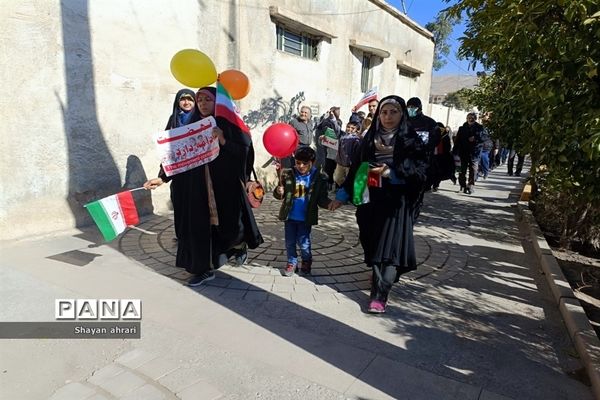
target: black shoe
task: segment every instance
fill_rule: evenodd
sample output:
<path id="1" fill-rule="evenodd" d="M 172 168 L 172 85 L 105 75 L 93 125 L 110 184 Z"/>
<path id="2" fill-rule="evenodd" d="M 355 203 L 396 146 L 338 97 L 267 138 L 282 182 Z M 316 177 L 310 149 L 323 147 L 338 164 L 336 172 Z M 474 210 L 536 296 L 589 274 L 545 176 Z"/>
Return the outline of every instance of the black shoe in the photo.
<path id="1" fill-rule="evenodd" d="M 464 191 L 465 194 L 470 194 L 468 195 L 472 194 L 472 192 L 471 188 L 466 188 Z"/>
<path id="2" fill-rule="evenodd" d="M 311 273 L 312 260 L 310 261 L 302 261 L 300 271 L 301 269 L 302 274 L 306 275 L 310 275 Z"/>
<path id="3" fill-rule="evenodd" d="M 243 245 L 240 249 L 235 252 L 235 263 L 239 266 L 243 266 L 246 262 L 248 258 L 247 250 L 247 246 L 244 242 Z"/>
<path id="4" fill-rule="evenodd" d="M 515 172 L 514 176 L 520 177 L 521 176 L 521 172 Z"/>
<path id="5" fill-rule="evenodd" d="M 248 258 L 248 255 L 246 250 L 243 251 L 236 255 L 235 260 L 237 266 L 243 266 L 246 262 Z"/>
<path id="6" fill-rule="evenodd" d="M 215 275 L 213 271 L 211 270 L 201 274 L 195 275 L 190 278 L 186 284 L 190 287 L 194 287 L 199 286 L 205 283 L 214 279 L 215 279 Z"/>
<path id="7" fill-rule="evenodd" d="M 508 172 L 507 175 L 509 176 L 513 176 L 513 173 L 512 172 Z"/>

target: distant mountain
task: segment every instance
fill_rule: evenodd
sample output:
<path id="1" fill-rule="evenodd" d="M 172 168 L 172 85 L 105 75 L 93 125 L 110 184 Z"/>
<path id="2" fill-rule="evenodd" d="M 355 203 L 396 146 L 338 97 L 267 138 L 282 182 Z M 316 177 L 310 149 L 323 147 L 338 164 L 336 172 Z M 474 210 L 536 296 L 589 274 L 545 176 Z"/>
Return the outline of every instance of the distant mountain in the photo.
<path id="1" fill-rule="evenodd" d="M 479 77 L 472 75 L 439 75 L 437 76 L 433 75 L 430 90 L 430 103 L 441 104 L 447 95 L 463 88 L 473 88 L 477 86 Z"/>
<path id="2" fill-rule="evenodd" d="M 463 88 L 472 88 L 478 85 L 478 77 L 474 75 L 440 75 L 432 77 L 430 93 L 432 95 L 444 95 L 455 92 Z"/>

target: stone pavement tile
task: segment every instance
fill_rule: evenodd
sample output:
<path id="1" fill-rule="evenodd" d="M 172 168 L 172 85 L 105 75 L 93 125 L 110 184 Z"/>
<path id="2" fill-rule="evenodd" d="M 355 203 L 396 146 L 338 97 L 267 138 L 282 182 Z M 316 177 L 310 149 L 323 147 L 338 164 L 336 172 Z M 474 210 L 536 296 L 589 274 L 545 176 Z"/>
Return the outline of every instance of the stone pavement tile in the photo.
<path id="1" fill-rule="evenodd" d="M 233 266 L 231 267 L 225 267 L 220 269 L 220 271 L 224 277 L 234 278 L 241 281 L 248 282 L 255 276 L 247 272 L 250 268 L 243 266 Z"/>
<path id="2" fill-rule="evenodd" d="M 271 302 L 275 302 L 283 300 L 290 301 L 292 300 L 291 297 L 292 292 L 275 292 L 271 293 L 268 300 Z"/>
<path id="3" fill-rule="evenodd" d="M 171 255 L 163 255 L 165 256 L 158 257 L 157 260 L 163 262 L 167 264 L 175 264 L 175 257 Z"/>
<path id="4" fill-rule="evenodd" d="M 295 293 L 291 293 L 291 298 L 293 302 L 298 303 L 313 303 L 316 301 L 315 300 L 312 293 L 308 292 L 293 292 Z"/>
<path id="5" fill-rule="evenodd" d="M 351 275 L 336 275 L 338 276 L 334 276 L 336 283 L 346 283 L 355 282 L 355 278 Z"/>
<path id="6" fill-rule="evenodd" d="M 272 290 L 273 284 L 269 283 L 252 283 L 248 289 L 250 291 L 260 291 L 269 292 Z"/>
<path id="7" fill-rule="evenodd" d="M 173 395 L 170 395 L 160 390 L 156 387 L 150 384 L 145 385 L 136 389 L 132 392 L 126 395 L 119 398 L 119 400 L 173 400 L 177 398 Z"/>
<path id="8" fill-rule="evenodd" d="M 88 381 L 93 384 L 99 386 L 101 385 L 101 383 L 118 375 L 126 371 L 126 370 L 119 365 L 113 363 L 106 366 L 94 372 L 90 378 L 88 378 Z"/>
<path id="9" fill-rule="evenodd" d="M 114 361 L 129 368 L 135 369 L 153 359 L 159 355 L 142 349 L 135 349 L 131 351 L 124 354 Z"/>
<path id="10" fill-rule="evenodd" d="M 481 388 L 449 379 L 405 364 L 401 364 L 384 357 L 377 356 L 348 389 L 345 394 L 360 398 L 377 399 L 393 399 L 404 398 L 414 400 L 426 400 L 435 399 L 478 400 Z"/>
<path id="11" fill-rule="evenodd" d="M 170 277 L 180 280 L 188 280 L 192 275 L 186 271 L 179 271 L 178 273 L 172 274 L 171 273 Z"/>
<path id="12" fill-rule="evenodd" d="M 352 283 L 339 283 L 334 285 L 340 292 L 358 290 L 358 287 Z"/>
<path id="13" fill-rule="evenodd" d="M 279 276 L 275 276 L 274 279 L 274 283 L 277 284 L 290 285 L 295 283 L 295 277 L 296 279 L 297 275 L 292 276 L 294 277 Z"/>
<path id="14" fill-rule="evenodd" d="M 440 282 L 450 279 L 457 275 L 457 272 L 447 271 L 440 271 L 442 272 L 438 272 L 431 275 L 431 279 L 434 279 Z"/>
<path id="15" fill-rule="evenodd" d="M 317 302 L 333 302 L 337 303 L 338 299 L 336 298 L 334 293 L 327 293 L 315 292 L 317 293 L 313 293 L 313 296 Z"/>
<path id="16" fill-rule="evenodd" d="M 275 249 L 267 249 L 262 253 L 270 255 L 281 255 L 282 251 L 283 250 Z"/>
<path id="17" fill-rule="evenodd" d="M 250 270 L 249 273 L 257 275 L 270 275 L 271 271 L 272 268 L 268 268 L 264 267 L 253 266 Z"/>
<path id="18" fill-rule="evenodd" d="M 211 281 L 207 282 L 211 286 L 224 288 L 228 287 L 232 280 L 229 277 L 225 278 L 219 277 L 217 277 Z"/>
<path id="19" fill-rule="evenodd" d="M 214 286 L 210 286 L 208 285 L 212 282 L 209 282 L 209 284 L 191 288 L 190 289 L 197 292 L 202 294 L 209 298 L 212 298 L 220 296 L 225 290 L 224 288 Z"/>
<path id="20" fill-rule="evenodd" d="M 245 282 L 242 282 L 238 280 L 234 279 L 232 279 L 227 287 L 227 289 L 246 290 L 250 287 L 250 284 Z"/>
<path id="21" fill-rule="evenodd" d="M 436 285 L 440 282 L 432 277 L 427 276 L 419 279 L 419 282 L 426 285 Z"/>
<path id="22" fill-rule="evenodd" d="M 244 300 L 248 302 L 263 302 L 268 300 L 269 293 L 262 291 L 250 291 L 245 293 Z"/>
<path id="23" fill-rule="evenodd" d="M 184 389 L 202 380 L 203 374 L 202 369 L 192 365 L 191 367 L 179 368 L 158 379 L 158 383 L 174 393 L 179 393 Z"/>
<path id="24" fill-rule="evenodd" d="M 215 400 L 219 398 L 223 395 L 217 388 L 206 382 L 201 381 L 192 385 L 177 393 L 177 396 L 182 400 Z"/>
<path id="25" fill-rule="evenodd" d="M 91 396 L 97 392 L 94 389 L 83 384 L 78 382 L 74 382 L 66 385 L 57 390 L 49 399 L 52 400 L 82 400 L 87 398 Z"/>
<path id="26" fill-rule="evenodd" d="M 172 276 L 182 271 L 182 269 L 180 268 L 175 267 L 171 266 L 165 266 L 167 267 L 157 268 L 151 267 L 154 269 L 159 273 L 163 275 Z M 162 263 L 159 265 L 164 266 Z"/>
<path id="27" fill-rule="evenodd" d="M 254 285 L 257 283 L 270 284 L 274 283 L 275 279 L 275 277 L 270 275 L 255 275 L 252 280 L 252 284 Z"/>
<path id="28" fill-rule="evenodd" d="M 332 284 L 336 282 L 334 277 L 328 276 L 318 276 L 314 278 L 316 283 L 317 283 L 321 285 Z"/>
<path id="29" fill-rule="evenodd" d="M 118 397 L 122 396 L 144 385 L 146 381 L 137 375 L 129 371 L 126 371 L 122 373 L 106 380 L 98 385 L 103 389 L 115 396 Z"/>
<path id="30" fill-rule="evenodd" d="M 316 292 L 316 287 L 314 284 L 310 285 L 305 285 L 297 284 L 293 286 L 294 288 L 294 292 L 299 293 L 312 293 Z"/>
<path id="31" fill-rule="evenodd" d="M 153 359 L 136 368 L 136 372 L 137 371 L 148 377 L 153 380 L 156 380 L 180 367 L 180 362 L 171 359 L 166 357 L 161 356 Z"/>
<path id="32" fill-rule="evenodd" d="M 296 285 L 313 286 L 315 285 L 315 280 L 313 276 L 311 275 L 306 275 L 302 274 L 294 277 L 295 283 Z"/>
<path id="33" fill-rule="evenodd" d="M 315 285 L 315 288 L 318 292 L 323 293 L 337 293 L 337 291 L 334 287 L 327 285 Z"/>
<path id="34" fill-rule="evenodd" d="M 484 389 L 480 395 L 479 399 L 477 400 L 514 400 L 513 398 L 507 397 L 491 392 L 488 391 Z"/>
<path id="35" fill-rule="evenodd" d="M 109 398 L 101 394 L 96 394 L 91 397 L 88 397 L 84 399 L 86 400 L 110 400 Z"/>
<path id="36" fill-rule="evenodd" d="M 242 300 L 247 292 L 246 290 L 238 290 L 240 289 L 231 290 L 228 288 L 227 290 L 223 291 L 224 292 L 220 295 L 220 299 L 223 299 L 223 301 L 228 300 Z"/>

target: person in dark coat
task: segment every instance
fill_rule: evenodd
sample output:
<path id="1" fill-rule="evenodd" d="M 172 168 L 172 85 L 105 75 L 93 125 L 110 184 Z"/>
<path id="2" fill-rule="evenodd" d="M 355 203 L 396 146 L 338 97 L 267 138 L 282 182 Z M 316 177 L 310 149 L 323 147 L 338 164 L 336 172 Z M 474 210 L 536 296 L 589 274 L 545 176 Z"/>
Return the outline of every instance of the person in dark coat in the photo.
<path id="1" fill-rule="evenodd" d="M 148 189 L 153 189 L 165 182 L 171 181 L 171 198 L 173 203 L 175 222 L 175 229 L 178 240 L 176 266 L 184 268 L 193 275 L 188 282 L 188 286 L 198 286 L 214 278 L 214 270 L 225 264 L 234 255 L 238 263 L 244 263 L 247 257 L 246 251 L 257 247 L 264 242 L 254 218 L 245 190 L 245 183 L 249 180 L 254 160 L 254 153 L 251 138 L 237 127 L 221 117 L 216 117 L 217 127 L 213 131 L 213 136 L 219 139 L 220 152 L 216 159 L 209 163 L 167 178 L 161 167 L 158 178 L 151 179 L 143 185 Z M 200 117 L 204 118 L 214 115 L 216 90 L 212 87 L 205 87 L 198 90 L 195 98 Z"/>
<path id="2" fill-rule="evenodd" d="M 367 310 L 372 313 L 384 313 L 388 296 L 393 284 L 398 281 L 401 274 L 416 269 L 416 258 L 413 231 L 416 204 L 426 180 L 427 156 L 425 145 L 419 136 L 407 123 L 407 111 L 405 103 L 401 97 L 393 95 L 382 99 L 378 106 L 372 123 L 355 154 L 347 179 L 336 195 L 336 204 L 332 204 L 332 209 L 351 198 L 357 206 L 356 217 L 359 228 L 359 238 L 364 251 L 364 261 L 373 270 L 370 302 Z M 362 193 L 355 193 L 362 180 L 364 186 L 365 179 L 370 183 Z M 368 180 L 365 174 L 368 165 Z"/>
<path id="3" fill-rule="evenodd" d="M 437 125 L 441 134 L 441 138 L 439 143 L 434 149 L 432 161 L 434 165 L 431 169 L 434 174 L 432 178 L 432 191 L 434 192 L 438 190 L 441 181 L 449 179 L 456 183 L 454 159 L 451 150 L 451 139 L 447 128 L 439 121 Z"/>
<path id="4" fill-rule="evenodd" d="M 416 132 L 421 138 L 425 145 L 428 160 L 427 180 L 419 199 L 417 207 L 416 217 L 418 217 L 424 197 L 424 193 L 432 188 L 434 178 L 437 174 L 434 161 L 434 150 L 440 142 L 440 132 L 435 120 L 422 113 L 422 102 L 418 97 L 414 97 L 407 100 L 408 123 Z"/>
<path id="5" fill-rule="evenodd" d="M 476 114 L 471 112 L 467 114 L 467 120 L 459 129 L 455 140 L 455 144 L 453 149 L 453 153 L 459 156 L 461 161 L 461 167 L 459 177 L 460 190 L 467 194 L 473 193 L 473 186 L 475 182 L 475 177 L 478 172 L 478 167 L 481 148 L 481 134 L 484 127 L 476 122 Z M 468 171 L 468 182 L 467 179 L 467 169 Z"/>

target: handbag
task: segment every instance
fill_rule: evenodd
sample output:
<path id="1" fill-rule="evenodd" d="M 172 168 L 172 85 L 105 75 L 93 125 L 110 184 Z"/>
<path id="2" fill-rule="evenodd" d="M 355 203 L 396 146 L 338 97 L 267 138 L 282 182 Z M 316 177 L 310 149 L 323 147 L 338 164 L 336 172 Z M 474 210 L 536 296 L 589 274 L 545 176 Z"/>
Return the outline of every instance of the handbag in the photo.
<path id="1" fill-rule="evenodd" d="M 246 183 L 245 187 L 248 198 L 249 203 L 252 208 L 258 208 L 262 204 L 264 197 L 265 192 L 263 186 L 257 178 L 254 168 L 253 167 L 252 172 L 255 180 L 250 180 Z"/>

